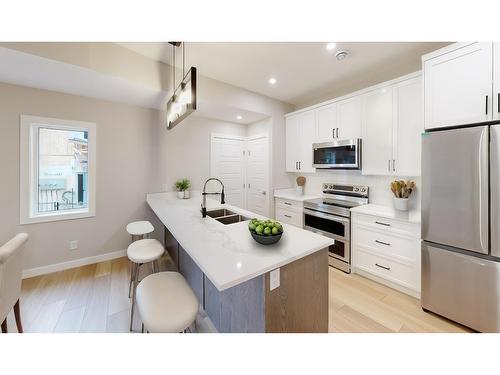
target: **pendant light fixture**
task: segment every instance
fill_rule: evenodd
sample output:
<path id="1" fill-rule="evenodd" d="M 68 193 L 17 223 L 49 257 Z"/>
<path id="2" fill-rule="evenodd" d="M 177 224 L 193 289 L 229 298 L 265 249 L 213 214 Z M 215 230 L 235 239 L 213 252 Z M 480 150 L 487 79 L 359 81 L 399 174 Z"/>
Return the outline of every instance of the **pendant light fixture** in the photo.
<path id="1" fill-rule="evenodd" d="M 185 42 L 168 42 L 172 45 L 173 51 L 173 64 L 172 71 L 173 93 L 167 104 L 167 128 L 171 129 L 181 122 L 197 108 L 196 88 L 197 80 L 197 72 L 196 67 L 191 67 L 186 74 L 185 69 Z M 182 47 L 182 79 L 179 85 L 176 85 L 176 50 L 178 47 Z"/>

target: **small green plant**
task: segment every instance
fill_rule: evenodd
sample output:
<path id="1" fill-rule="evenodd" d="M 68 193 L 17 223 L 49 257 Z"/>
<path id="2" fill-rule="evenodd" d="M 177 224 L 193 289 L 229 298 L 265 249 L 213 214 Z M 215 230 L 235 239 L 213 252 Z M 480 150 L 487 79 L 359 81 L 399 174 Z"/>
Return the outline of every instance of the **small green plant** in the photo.
<path id="1" fill-rule="evenodd" d="M 177 181 L 176 180 L 175 187 L 177 191 L 185 191 L 189 189 L 190 187 L 190 180 L 186 179 L 181 179 Z"/>

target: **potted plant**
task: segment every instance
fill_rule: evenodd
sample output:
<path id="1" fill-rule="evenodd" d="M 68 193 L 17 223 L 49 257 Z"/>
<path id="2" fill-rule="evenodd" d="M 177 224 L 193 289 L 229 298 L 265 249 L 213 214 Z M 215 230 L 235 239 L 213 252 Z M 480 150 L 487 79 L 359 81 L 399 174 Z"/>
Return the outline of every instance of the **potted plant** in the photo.
<path id="1" fill-rule="evenodd" d="M 189 190 L 190 186 L 190 181 L 187 179 L 181 179 L 175 182 L 175 189 L 176 189 L 178 193 L 177 194 L 179 198 L 184 199 L 188 199 L 190 196 Z"/>
<path id="2" fill-rule="evenodd" d="M 391 182 L 391 191 L 393 192 L 394 196 L 393 200 L 395 209 L 402 211 L 408 211 L 408 204 L 409 198 L 413 191 L 416 187 L 415 181 L 394 180 L 396 181 Z"/>

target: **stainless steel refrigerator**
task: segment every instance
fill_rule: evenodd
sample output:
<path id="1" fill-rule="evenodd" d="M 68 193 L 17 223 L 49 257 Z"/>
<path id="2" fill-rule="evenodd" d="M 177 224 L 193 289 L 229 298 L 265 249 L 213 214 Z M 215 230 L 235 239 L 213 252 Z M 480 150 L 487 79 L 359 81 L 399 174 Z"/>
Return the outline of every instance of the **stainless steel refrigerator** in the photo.
<path id="1" fill-rule="evenodd" d="M 500 332 L 500 147 L 500 125 L 491 125 L 427 132 L 422 135 L 422 252 L 421 304 L 423 308 L 482 332 Z"/>

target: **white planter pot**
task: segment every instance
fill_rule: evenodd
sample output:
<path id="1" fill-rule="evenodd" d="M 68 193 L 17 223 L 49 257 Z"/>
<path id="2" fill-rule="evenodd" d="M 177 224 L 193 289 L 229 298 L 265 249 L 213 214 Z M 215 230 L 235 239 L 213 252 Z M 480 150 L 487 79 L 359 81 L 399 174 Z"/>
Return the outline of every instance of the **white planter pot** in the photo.
<path id="1" fill-rule="evenodd" d="M 393 200 L 394 204 L 394 208 L 401 211 L 408 211 L 408 206 L 409 198 L 398 198 L 394 197 Z"/>
<path id="2" fill-rule="evenodd" d="M 184 199 L 184 191 L 178 191 L 177 194 L 178 198 L 180 199 Z"/>
<path id="3" fill-rule="evenodd" d="M 188 190 L 186 190 L 182 193 L 184 193 L 183 196 L 184 199 L 189 199 L 190 197 L 190 191 Z"/>

